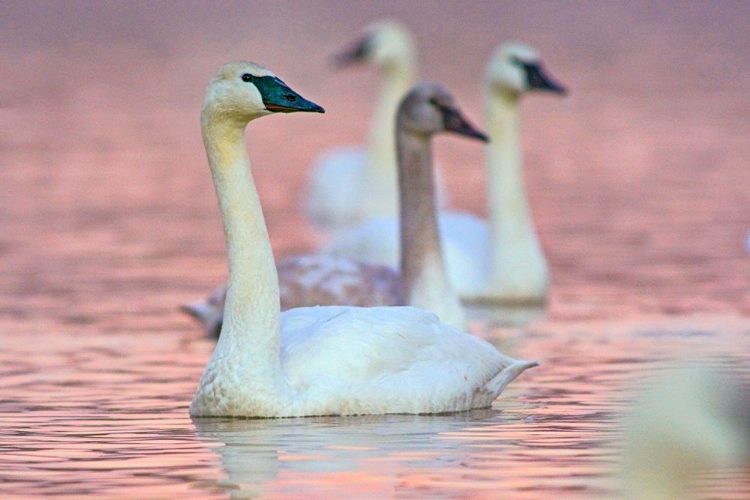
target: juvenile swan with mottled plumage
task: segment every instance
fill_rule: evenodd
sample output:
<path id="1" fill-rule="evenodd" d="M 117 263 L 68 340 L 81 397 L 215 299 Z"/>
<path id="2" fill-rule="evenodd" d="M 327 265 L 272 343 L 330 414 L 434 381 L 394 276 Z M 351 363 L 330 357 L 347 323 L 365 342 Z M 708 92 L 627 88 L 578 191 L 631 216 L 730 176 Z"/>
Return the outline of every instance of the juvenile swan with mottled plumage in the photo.
<path id="1" fill-rule="evenodd" d="M 273 113 L 300 111 L 323 112 L 322 108 L 296 93 L 264 67 L 248 62 L 231 62 L 222 67 L 208 85 L 201 115 L 202 132 L 220 208 L 227 245 L 229 272 L 223 330 L 189 409 L 192 416 L 277 417 L 401 413 L 443 413 L 490 406 L 507 384 L 536 362 L 519 361 L 499 353 L 491 344 L 439 322 L 435 315 L 412 307 L 380 307 L 376 308 L 334 307 L 299 308 L 280 313 L 278 279 L 271 248 L 246 149 L 244 134 L 248 121 Z"/>

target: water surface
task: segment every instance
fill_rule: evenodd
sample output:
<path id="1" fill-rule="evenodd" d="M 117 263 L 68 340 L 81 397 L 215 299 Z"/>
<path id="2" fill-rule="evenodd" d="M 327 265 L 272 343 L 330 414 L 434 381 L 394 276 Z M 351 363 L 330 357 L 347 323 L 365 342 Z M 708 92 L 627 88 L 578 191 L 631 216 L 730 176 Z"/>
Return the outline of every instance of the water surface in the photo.
<path id="1" fill-rule="evenodd" d="M 319 2 L 285 7 L 277 2 L 167 3 L 13 2 L 1 16 L 0 143 L 0 491 L 2 497 L 190 498 L 263 497 L 611 498 L 618 493 L 614 479 L 623 427 L 619 422 L 638 386 L 667 359 L 707 359 L 747 380 L 750 350 L 750 261 L 744 243 L 750 224 L 750 117 L 750 39 L 747 35 L 748 3 L 593 2 L 442 2 L 426 11 L 422 2 Z M 223 237 L 196 120 L 204 87 L 213 70 L 228 59 L 251 58 L 267 64 L 294 88 L 327 108 L 325 116 L 271 116 L 249 126 L 250 152 L 276 254 L 309 251 L 324 239 L 299 212 L 306 170 L 321 147 L 360 142 L 366 133 L 375 86 L 371 70 L 332 73 L 325 60 L 363 25 L 386 14 L 412 26 L 422 55 L 421 77 L 446 83 L 473 121 L 483 123 L 480 82 L 485 62 L 496 45 L 511 37 L 538 47 L 550 72 L 572 90 L 567 99 L 530 95 L 523 105 L 525 173 L 535 219 L 554 277 L 549 307 L 540 313 L 474 311 L 472 330 L 513 356 L 542 361 L 512 384 L 491 409 L 455 415 L 255 420 L 190 420 L 186 409 L 213 346 L 176 307 L 201 296 L 226 277 Z M 475 143 L 445 136 L 434 145 L 455 207 L 483 214 L 483 152 Z M 712 472 L 703 483 L 703 498 L 748 498 L 750 470 Z"/>

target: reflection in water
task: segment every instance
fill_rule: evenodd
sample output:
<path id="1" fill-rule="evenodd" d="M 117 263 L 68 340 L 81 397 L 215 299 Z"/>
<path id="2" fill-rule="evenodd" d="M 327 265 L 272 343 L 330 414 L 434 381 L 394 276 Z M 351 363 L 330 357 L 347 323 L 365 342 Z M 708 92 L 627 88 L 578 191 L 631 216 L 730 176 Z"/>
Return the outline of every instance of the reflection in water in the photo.
<path id="1" fill-rule="evenodd" d="M 269 488 L 291 495 L 330 494 L 340 489 L 341 478 L 367 485 L 370 493 L 408 490 L 417 486 L 409 484 L 408 477 L 417 471 L 450 480 L 460 481 L 460 475 L 472 467 L 472 448 L 481 440 L 486 445 L 489 441 L 478 436 L 475 441 L 468 439 L 459 441 L 449 438 L 444 434 L 467 432 L 500 422 L 500 413 L 494 410 L 477 410 L 448 416 L 404 416 L 330 417 L 270 420 L 193 419 L 199 436 L 224 443 L 222 447 L 214 448 L 229 479 L 221 483 L 235 496 L 243 498 L 264 493 Z M 495 443 L 503 443 L 502 430 L 495 429 Z"/>
<path id="2" fill-rule="evenodd" d="M 476 321 L 488 326 L 493 327 L 518 328 L 533 322 L 537 322 L 543 320 L 547 314 L 546 305 L 533 305 L 514 307 L 496 307 L 487 305 L 475 304 L 464 304 L 470 321 Z"/>

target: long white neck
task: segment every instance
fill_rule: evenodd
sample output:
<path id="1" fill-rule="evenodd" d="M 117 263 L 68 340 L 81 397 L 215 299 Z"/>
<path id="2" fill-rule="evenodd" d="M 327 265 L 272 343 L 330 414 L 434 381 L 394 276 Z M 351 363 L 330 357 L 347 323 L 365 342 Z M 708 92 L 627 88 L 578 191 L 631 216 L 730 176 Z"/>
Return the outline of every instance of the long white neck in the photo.
<path id="1" fill-rule="evenodd" d="M 222 332 L 211 361 L 226 357 L 243 360 L 239 363 L 230 363 L 233 370 L 243 370 L 235 375 L 245 380 L 262 382 L 277 377 L 280 372 L 279 344 L 280 326 L 280 309 L 278 279 L 272 251 L 259 199 L 251 172 L 244 135 L 244 124 L 213 120 L 204 112 L 202 119 L 202 132 L 220 208 L 227 246 L 229 273 Z"/>
<path id="2" fill-rule="evenodd" d="M 413 83 L 415 72 L 414 63 L 410 58 L 401 64 L 390 66 L 384 69 L 384 75 L 369 135 L 369 148 L 364 179 L 365 183 L 364 190 L 363 211 L 365 216 L 381 214 L 395 214 L 397 209 L 397 174 L 395 146 L 395 125 L 397 108 L 401 100 Z"/>
<path id="3" fill-rule="evenodd" d="M 436 313 L 443 322 L 461 329 L 466 328 L 466 316 L 457 295 L 448 281 L 445 271 L 437 221 L 435 191 L 432 166 L 430 139 L 400 132 L 397 138 L 399 170 L 401 257 L 401 268 L 406 304 Z"/>
<path id="4" fill-rule="evenodd" d="M 487 147 L 487 177 L 488 204 L 492 251 L 490 286 L 510 301 L 542 299 L 546 293 L 548 282 L 547 266 L 533 224 L 527 201 L 523 178 L 521 152 L 519 105 L 520 94 L 498 94 L 487 88 L 486 101 L 487 128 L 491 139 Z"/>

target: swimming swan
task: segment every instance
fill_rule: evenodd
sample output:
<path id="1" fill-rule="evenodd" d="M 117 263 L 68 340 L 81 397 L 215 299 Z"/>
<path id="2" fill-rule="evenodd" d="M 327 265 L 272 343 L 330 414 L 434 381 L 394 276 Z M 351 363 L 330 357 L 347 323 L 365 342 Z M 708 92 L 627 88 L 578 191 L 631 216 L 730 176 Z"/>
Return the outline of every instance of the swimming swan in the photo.
<path id="1" fill-rule="evenodd" d="M 440 230 L 449 278 L 459 295 L 465 300 L 498 303 L 540 302 L 545 300 L 549 284 L 548 266 L 541 249 L 532 221 L 523 184 L 521 161 L 519 104 L 526 91 L 541 90 L 562 94 L 566 91 L 543 72 L 538 53 L 527 46 L 514 43 L 501 45 L 488 64 L 485 85 L 486 114 L 491 141 L 487 147 L 487 182 L 489 222 L 464 212 L 443 213 L 440 217 Z M 387 265 L 396 265 L 398 261 L 398 221 L 392 217 L 382 216 L 372 218 L 356 228 L 342 233 L 325 248 L 326 252 L 348 256 L 357 255 L 360 260 Z"/>
<path id="2" fill-rule="evenodd" d="M 278 278 L 269 239 L 247 154 L 244 135 L 248 121 L 276 112 L 308 111 L 321 113 L 324 109 L 300 96 L 263 66 L 248 62 L 231 62 L 221 67 L 208 85 L 201 115 L 201 127 L 222 218 L 227 245 L 229 275 L 222 335 L 202 376 L 190 408 L 191 416 L 284 417 L 298 416 L 403 413 L 442 413 L 489 406 L 507 384 L 528 368 L 538 364 L 509 358 L 482 340 L 440 323 L 435 315 L 412 307 L 357 308 L 335 306 L 293 309 L 280 314 Z"/>
<path id="3" fill-rule="evenodd" d="M 400 240 L 404 242 L 401 252 L 401 274 L 389 267 L 361 263 L 351 259 L 322 254 L 288 257 L 277 262 L 282 310 L 304 306 L 327 305 L 378 306 L 410 305 L 436 313 L 443 322 L 461 329 L 467 327 L 465 313 L 458 297 L 448 282 L 445 272 L 436 221 L 435 196 L 430 143 L 434 133 L 448 131 L 485 141 L 487 137 L 470 125 L 457 108 L 451 95 L 443 88 L 434 84 L 422 84 L 414 87 L 399 106 L 396 121 L 400 202 L 402 227 L 408 230 Z M 200 321 L 209 334 L 218 337 L 223 316 L 226 287 L 221 285 L 206 300 L 183 306 L 183 310 Z"/>
<path id="4" fill-rule="evenodd" d="M 370 216 L 378 214 L 398 215 L 396 159 L 395 150 L 395 118 L 398 104 L 412 85 L 416 74 L 416 54 L 412 36 L 404 26 L 392 21 L 382 21 L 368 27 L 364 34 L 352 47 L 337 58 L 340 65 L 348 65 L 359 61 L 374 64 L 382 75 L 380 93 L 370 129 L 367 150 L 356 147 L 340 148 L 327 151 L 318 159 L 312 169 L 305 208 L 308 217 L 319 227 L 331 230 L 337 230 L 355 225 Z"/>

